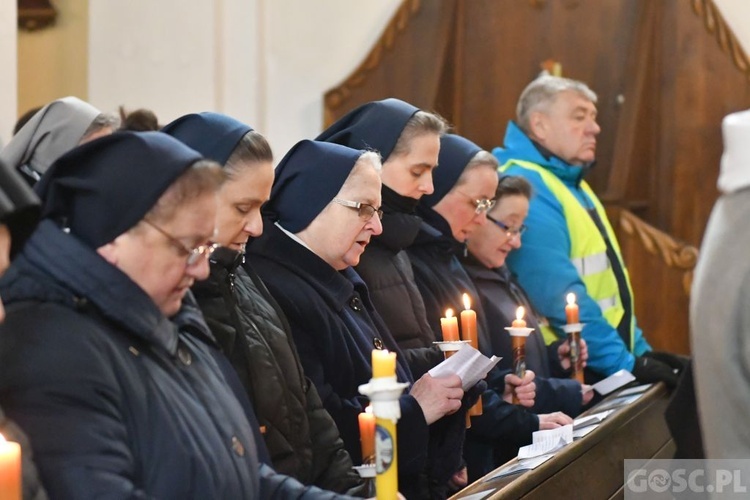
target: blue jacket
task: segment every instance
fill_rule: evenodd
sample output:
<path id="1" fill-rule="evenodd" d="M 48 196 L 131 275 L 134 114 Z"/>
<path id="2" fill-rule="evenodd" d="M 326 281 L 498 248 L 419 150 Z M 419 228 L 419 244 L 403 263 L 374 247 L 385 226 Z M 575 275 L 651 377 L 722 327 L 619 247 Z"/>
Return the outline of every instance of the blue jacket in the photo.
<path id="1" fill-rule="evenodd" d="M 255 438 L 244 409 L 228 385 L 211 337 L 199 314 L 185 313 L 179 325 L 164 317 L 150 298 L 128 277 L 74 237 L 65 233 L 50 221 L 43 221 L 0 283 L 0 292 L 8 306 L 6 322 L 0 326 L 0 390 L 4 410 L 28 432 L 44 485 L 52 498 L 259 498 L 330 497 L 329 493 L 304 487 L 294 479 L 279 475 L 257 460 Z"/>
<path id="2" fill-rule="evenodd" d="M 523 234 L 523 246 L 509 255 L 507 263 L 530 298 L 537 311 L 548 319 L 551 326 L 559 328 L 566 322 L 564 307 L 566 293 L 575 292 L 580 310 L 580 321 L 585 325 L 581 334 L 587 343 L 589 352 L 588 367 L 605 375 L 609 375 L 620 369 L 633 370 L 634 356 L 639 356 L 651 349 L 637 324 L 635 328 L 635 348 L 632 354 L 616 330 L 603 317 L 597 303 L 588 295 L 575 267 L 570 260 L 570 237 L 561 204 L 547 187 L 538 173 L 516 166 L 512 166 L 504 173 L 523 176 L 532 184 L 533 192 L 526 224 L 529 229 Z M 502 166 L 511 159 L 528 161 L 544 167 L 564 182 L 571 192 L 584 207 L 593 207 L 592 202 L 579 186 L 586 171 L 584 167 L 571 165 L 554 156 L 547 157 L 540 152 L 528 136 L 514 123 L 510 122 L 507 129 L 503 148 L 496 148 L 492 151 Z"/>

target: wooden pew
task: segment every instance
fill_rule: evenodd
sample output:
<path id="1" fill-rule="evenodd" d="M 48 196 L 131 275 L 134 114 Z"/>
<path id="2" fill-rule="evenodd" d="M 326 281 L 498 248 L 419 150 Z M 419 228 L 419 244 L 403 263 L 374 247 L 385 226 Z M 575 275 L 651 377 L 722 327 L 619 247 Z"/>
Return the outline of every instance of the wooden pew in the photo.
<path id="1" fill-rule="evenodd" d="M 600 499 L 623 498 L 623 475 L 625 459 L 644 458 L 669 458 L 674 454 L 675 448 L 664 419 L 664 413 L 668 400 L 668 390 L 660 383 L 651 387 L 641 398 L 614 412 L 592 432 L 562 449 L 554 457 L 533 470 L 505 477 L 491 478 L 501 469 L 509 464 L 516 463 L 516 459 L 471 484 L 451 498 L 458 499 L 482 493 L 473 499 L 570 499 L 593 498 Z M 598 408 L 618 395 L 615 394 L 582 415 L 596 413 Z"/>

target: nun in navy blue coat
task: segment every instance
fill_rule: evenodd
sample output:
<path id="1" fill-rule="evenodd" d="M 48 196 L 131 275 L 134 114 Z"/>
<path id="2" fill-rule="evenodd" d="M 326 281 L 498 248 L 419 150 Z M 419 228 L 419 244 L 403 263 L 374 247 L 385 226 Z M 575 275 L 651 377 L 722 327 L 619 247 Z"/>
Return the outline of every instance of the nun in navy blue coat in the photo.
<path id="1" fill-rule="evenodd" d="M 325 406 L 336 422 L 349 453 L 357 463 L 361 456 L 357 418 L 369 402 L 358 391 L 358 386 L 369 381 L 372 375 L 371 355 L 372 349 L 383 348 L 397 353 L 397 379 L 413 385 L 400 397 L 401 417 L 398 423 L 398 459 L 400 491 L 410 499 L 424 495 L 426 485 L 421 483 L 429 446 L 429 425 L 460 409 L 463 394 L 458 377 L 435 378 L 425 375 L 416 384 L 396 343 L 373 307 L 365 284 L 353 269 L 371 238 L 382 231 L 379 209 L 381 200 L 380 161 L 376 152 L 365 152 L 334 144 L 302 140 L 280 162 L 266 213 L 267 217 L 263 235 L 248 246 L 257 271 L 287 315 L 305 372 L 315 383 Z M 454 469 L 447 476 L 459 469 L 460 451 L 454 456 L 446 457 L 446 464 L 452 460 Z"/>

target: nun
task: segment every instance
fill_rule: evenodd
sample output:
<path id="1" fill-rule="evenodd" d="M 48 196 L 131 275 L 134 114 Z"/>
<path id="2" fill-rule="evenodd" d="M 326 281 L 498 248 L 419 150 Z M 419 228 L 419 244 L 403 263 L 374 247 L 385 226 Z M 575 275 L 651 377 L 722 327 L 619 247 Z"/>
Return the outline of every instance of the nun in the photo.
<path id="1" fill-rule="evenodd" d="M 92 105 L 73 96 L 68 96 L 51 102 L 42 108 L 31 117 L 0 152 L 0 158 L 19 171 L 30 185 L 34 185 L 54 162 L 58 158 L 78 145 L 112 133 L 119 127 L 119 121 L 116 116 L 103 113 Z"/>
<path id="2" fill-rule="evenodd" d="M 378 154 L 323 142 L 303 141 L 293 147 L 277 167 L 276 178 L 266 210 L 266 225 L 263 235 L 249 244 L 249 255 L 258 272 L 286 314 L 306 373 L 315 383 L 325 406 L 336 422 L 345 444 L 356 464 L 360 462 L 361 453 L 357 420 L 369 401 L 358 393 L 358 386 L 369 381 L 372 376 L 371 353 L 373 349 L 387 349 L 397 353 L 397 379 L 410 384 L 408 392 L 400 397 L 401 419 L 398 423 L 399 485 L 406 498 L 417 498 L 424 485 L 419 484 L 425 466 L 430 425 L 459 410 L 463 394 L 459 377 L 434 378 L 427 374 L 415 382 L 399 348 L 372 303 L 366 285 L 353 269 L 373 237 L 382 233 L 380 163 Z"/>
<path id="3" fill-rule="evenodd" d="M 423 220 L 414 242 L 407 250 L 412 262 L 416 280 L 425 302 L 427 313 L 436 336 L 440 334 L 438 319 L 446 308 L 463 309 L 462 296 L 466 292 L 473 299 L 472 308 L 476 310 L 479 348 L 485 355 L 498 354 L 498 335 L 508 335 L 504 330 L 491 332 L 476 288 L 456 256 L 465 252 L 465 243 L 477 228 L 487 224 L 486 212 L 495 205 L 495 192 L 498 184 L 497 163 L 493 156 L 469 140 L 453 133 L 442 136 L 438 165 L 433 177 L 434 192 L 421 199 L 417 212 Z M 516 391 L 530 383 L 536 375 L 529 369 L 524 380 L 497 368 L 488 375 L 489 390 L 483 395 L 484 413 L 472 419 L 472 428 L 467 431 L 465 451 L 470 481 L 476 480 L 514 456 L 518 447 L 531 443 L 532 433 L 538 430 L 558 427 L 573 421 L 567 416 L 558 412 L 539 416 L 523 407 L 508 404 L 509 385 L 516 386 Z"/>
<path id="4" fill-rule="evenodd" d="M 303 483 L 342 493 L 364 494 L 364 484 L 352 467 L 352 462 L 344 447 L 335 423 L 323 406 L 315 386 L 304 374 L 285 315 L 245 256 L 245 247 L 249 239 L 262 235 L 261 207 L 269 198 L 274 175 L 272 150 L 265 138 L 249 126 L 224 114 L 205 112 L 186 115 L 167 125 L 163 130 L 222 166 L 227 177 L 218 194 L 217 233 L 214 239 L 221 246 L 210 257 L 210 275 L 205 281 L 194 283 L 192 291 L 216 340 L 236 371 L 264 431 L 263 437 L 275 471 L 294 477 Z"/>

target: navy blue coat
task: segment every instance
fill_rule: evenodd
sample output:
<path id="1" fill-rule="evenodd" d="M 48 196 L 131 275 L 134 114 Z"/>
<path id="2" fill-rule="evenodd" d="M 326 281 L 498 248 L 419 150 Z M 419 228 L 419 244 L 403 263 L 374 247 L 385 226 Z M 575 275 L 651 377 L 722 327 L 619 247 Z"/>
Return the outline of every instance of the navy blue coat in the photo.
<path id="1" fill-rule="evenodd" d="M 368 403 L 367 398 L 359 394 L 358 386 L 368 382 L 372 376 L 371 355 L 376 339 L 381 339 L 384 348 L 397 353 L 397 375 L 400 382 L 412 382 L 411 374 L 395 342 L 371 304 L 365 284 L 351 268 L 338 272 L 314 253 L 284 233 L 279 227 L 267 221 L 263 235 L 248 246 L 254 268 L 279 304 L 287 317 L 305 373 L 315 384 L 325 407 L 335 420 L 348 451 L 355 463 L 361 463 L 361 451 L 359 441 L 358 416 Z M 398 423 L 398 455 L 399 477 L 403 478 L 419 474 L 425 465 L 428 442 L 428 427 L 417 401 L 411 395 L 405 394 L 400 397 L 401 417 Z M 406 496 L 408 484 L 402 480 L 399 487 Z"/>
<path id="2" fill-rule="evenodd" d="M 573 418 L 580 413 L 582 405 L 581 384 L 569 378 L 552 378 L 553 367 L 550 362 L 554 358 L 556 373 L 562 372 L 556 352 L 550 354 L 542 338 L 538 320 L 523 290 L 513 279 L 507 267 L 489 269 L 477 261 L 471 256 L 462 259 L 462 264 L 475 285 L 480 297 L 487 325 L 496 325 L 495 347 L 500 350 L 494 354 L 504 357 L 499 364 L 502 368 L 510 368 L 512 363 L 512 347 L 509 335 L 504 335 L 501 329 L 504 325 L 509 326 L 515 318 L 515 313 L 518 306 L 523 306 L 527 312 L 525 316 L 528 326 L 535 329 L 526 341 L 526 367 L 536 373 L 537 396 L 533 410 L 539 413 L 548 413 L 560 410 Z"/>
<path id="3" fill-rule="evenodd" d="M 185 324 L 178 325 L 163 316 L 151 299 L 128 277 L 74 237 L 62 231 L 50 221 L 43 221 L 0 283 L 0 292 L 8 306 L 6 322 L 0 326 L 0 393 L 4 410 L 28 432 L 43 482 L 52 498 L 262 498 L 327 497 L 331 494 L 304 487 L 295 480 L 279 475 L 257 460 L 254 435 L 243 408 L 228 385 L 208 331 L 200 316 L 186 314 Z"/>

